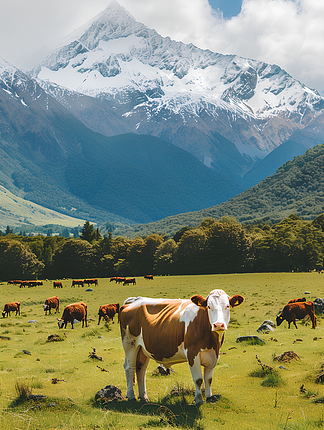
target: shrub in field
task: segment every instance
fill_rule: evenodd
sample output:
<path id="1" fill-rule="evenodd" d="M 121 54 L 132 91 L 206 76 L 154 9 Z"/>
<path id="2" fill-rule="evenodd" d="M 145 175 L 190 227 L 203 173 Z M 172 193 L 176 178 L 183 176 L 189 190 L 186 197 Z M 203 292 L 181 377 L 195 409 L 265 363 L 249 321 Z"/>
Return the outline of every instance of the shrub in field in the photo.
<path id="1" fill-rule="evenodd" d="M 19 382 L 17 381 L 15 385 L 15 392 L 16 390 L 17 398 L 13 401 L 14 405 L 18 405 L 26 401 L 31 393 L 31 389 L 27 383 L 23 382 Z"/>

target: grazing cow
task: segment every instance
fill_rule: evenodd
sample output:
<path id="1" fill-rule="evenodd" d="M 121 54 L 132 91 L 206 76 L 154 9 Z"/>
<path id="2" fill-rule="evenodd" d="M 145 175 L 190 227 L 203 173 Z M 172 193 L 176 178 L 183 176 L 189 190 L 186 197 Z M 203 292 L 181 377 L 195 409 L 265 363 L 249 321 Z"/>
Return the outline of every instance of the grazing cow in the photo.
<path id="1" fill-rule="evenodd" d="M 135 285 L 136 283 L 136 282 L 135 278 L 128 278 L 130 279 L 125 279 L 123 283 L 123 285 L 131 284 Z"/>
<path id="2" fill-rule="evenodd" d="M 109 282 L 116 281 L 116 277 L 111 277 L 110 280 L 111 281 Z"/>
<path id="3" fill-rule="evenodd" d="M 24 281 L 20 280 L 10 280 L 6 283 L 8 284 L 12 284 L 10 285 L 15 284 L 13 285 L 17 284 L 20 284 Z"/>
<path id="4" fill-rule="evenodd" d="M 63 288 L 62 282 L 58 281 L 54 281 L 53 284 L 53 288 Z"/>
<path id="5" fill-rule="evenodd" d="M 98 279 L 85 279 L 84 282 L 84 284 L 88 284 L 88 286 L 93 284 L 97 286 L 98 284 Z"/>
<path id="6" fill-rule="evenodd" d="M 136 371 L 140 399 L 147 400 L 145 381 L 145 375 L 150 357 L 167 368 L 177 363 L 188 362 L 196 389 L 195 396 L 196 405 L 203 403 L 201 388 L 203 380 L 200 366 L 204 366 L 204 372 L 205 394 L 207 399 L 212 400 L 211 386 L 213 370 L 219 358 L 219 353 L 230 318 L 230 307 L 238 306 L 245 300 L 241 295 L 235 295 L 231 298 L 222 290 L 214 290 L 205 298 L 197 294 L 188 300 L 153 299 L 144 297 L 130 298 L 125 301 L 119 312 L 119 317 L 122 341 L 125 354 L 124 366 L 127 382 L 127 397 L 130 401 L 135 398 L 133 387 L 133 379 Z"/>
<path id="7" fill-rule="evenodd" d="M 72 280 L 72 284 L 71 287 L 73 287 L 77 285 L 78 286 L 79 286 L 83 287 L 84 285 L 84 280 Z"/>
<path id="8" fill-rule="evenodd" d="M 306 302 L 306 298 L 299 298 L 295 299 L 292 299 L 288 301 L 288 304 L 292 303 L 301 302 Z"/>
<path id="9" fill-rule="evenodd" d="M 109 322 L 110 318 L 114 323 L 113 319 L 116 313 L 119 313 L 119 303 L 115 303 L 117 304 L 112 304 L 104 305 L 100 306 L 98 314 L 99 315 L 98 326 L 100 322 L 102 317 L 104 318 L 106 322 Z"/>
<path id="10" fill-rule="evenodd" d="M 145 275 L 144 278 L 145 279 L 153 280 L 153 275 Z"/>
<path id="11" fill-rule="evenodd" d="M 289 330 L 292 321 L 295 326 L 297 330 L 296 319 L 300 320 L 304 318 L 308 315 L 310 316 L 312 323 L 312 328 L 315 329 L 316 325 L 316 318 L 314 310 L 314 302 L 298 302 L 294 303 L 286 304 L 281 312 L 276 318 L 276 322 L 278 327 L 285 319 L 288 323 Z"/>
<path id="12" fill-rule="evenodd" d="M 2 314 L 3 319 L 6 316 L 10 316 L 10 312 L 16 311 L 16 316 L 19 314 L 20 317 L 20 302 L 12 302 L 4 305 L 4 308 Z"/>
<path id="13" fill-rule="evenodd" d="M 119 283 L 124 282 L 126 278 L 124 277 L 116 277 L 115 280 L 116 283 Z"/>
<path id="14" fill-rule="evenodd" d="M 58 296 L 54 296 L 45 300 L 45 304 L 43 305 L 45 313 L 46 316 L 48 310 L 50 315 L 52 307 L 54 309 L 56 314 L 59 310 L 59 304 L 60 300 Z"/>
<path id="15" fill-rule="evenodd" d="M 70 322 L 73 330 L 74 319 L 75 320 L 82 321 L 82 329 L 84 326 L 84 321 L 86 325 L 87 328 L 87 307 L 86 303 L 82 302 L 77 302 L 79 303 L 74 303 L 66 306 L 64 309 L 61 319 L 58 319 L 58 323 L 59 329 L 63 328 L 63 325 L 65 329 L 66 327 L 68 322 Z"/>

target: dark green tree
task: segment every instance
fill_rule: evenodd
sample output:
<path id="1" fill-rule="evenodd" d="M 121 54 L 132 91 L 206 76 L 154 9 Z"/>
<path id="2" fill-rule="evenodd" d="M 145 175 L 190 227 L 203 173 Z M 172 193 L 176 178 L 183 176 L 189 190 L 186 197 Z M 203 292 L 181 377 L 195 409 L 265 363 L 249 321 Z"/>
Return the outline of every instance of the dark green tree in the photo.
<path id="1" fill-rule="evenodd" d="M 82 228 L 80 237 L 81 239 L 90 242 L 88 243 L 92 243 L 96 238 L 96 231 L 93 225 L 88 221 L 87 220 Z"/>
<path id="2" fill-rule="evenodd" d="M 51 266 L 51 277 L 57 279 L 66 277 L 71 278 L 76 278 L 97 277 L 96 273 L 97 269 L 95 255 L 93 246 L 87 241 L 79 239 L 68 239 L 56 250 L 53 256 Z"/>
<path id="3" fill-rule="evenodd" d="M 12 240 L 0 239 L 0 271 L 2 280 L 24 279 L 37 279 L 41 274 L 44 267 L 44 264 L 37 259 L 36 255 L 25 248 L 23 244 L 16 240 Z"/>

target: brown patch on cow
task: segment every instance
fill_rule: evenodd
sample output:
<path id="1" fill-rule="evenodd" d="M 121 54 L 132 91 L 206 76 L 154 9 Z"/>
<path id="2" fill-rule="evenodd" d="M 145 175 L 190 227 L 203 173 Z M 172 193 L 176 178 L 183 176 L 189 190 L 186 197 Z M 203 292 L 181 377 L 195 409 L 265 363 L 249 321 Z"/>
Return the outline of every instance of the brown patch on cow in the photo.
<path id="1" fill-rule="evenodd" d="M 161 361 L 165 358 L 173 357 L 177 352 L 179 347 L 184 340 L 185 322 L 179 322 L 179 314 L 190 302 L 184 303 L 180 300 L 166 300 L 154 305 L 150 304 L 146 304 L 139 307 L 131 307 L 127 305 L 123 305 L 120 310 L 119 318 L 121 326 L 125 329 L 128 325 L 131 334 L 136 337 L 140 335 L 142 328 L 142 332 L 145 348 L 157 362 Z"/>
<path id="2" fill-rule="evenodd" d="M 200 379 L 197 379 L 196 383 L 199 388 L 201 387 L 203 381 L 202 378 L 198 378 Z"/>
<path id="3" fill-rule="evenodd" d="M 220 341 L 219 336 L 216 332 L 212 332 L 210 322 L 208 317 L 208 313 L 205 308 L 200 307 L 196 317 L 193 321 L 189 323 L 187 330 L 184 346 L 184 348 L 188 350 L 188 361 L 190 366 L 193 366 L 195 358 L 202 349 L 214 349 L 218 357 L 221 344 L 220 346 Z M 223 341 L 224 335 L 222 338 L 222 343 Z"/>

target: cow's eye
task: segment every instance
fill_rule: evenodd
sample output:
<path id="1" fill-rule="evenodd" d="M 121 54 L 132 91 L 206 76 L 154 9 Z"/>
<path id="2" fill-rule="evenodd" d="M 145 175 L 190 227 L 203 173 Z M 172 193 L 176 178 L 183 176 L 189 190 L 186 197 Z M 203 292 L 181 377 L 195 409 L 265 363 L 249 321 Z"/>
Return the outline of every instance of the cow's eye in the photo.
<path id="1" fill-rule="evenodd" d="M 209 306 L 206 307 L 210 310 L 212 308 Z"/>
<path id="2" fill-rule="evenodd" d="M 227 309 L 231 308 L 230 307 L 230 305 L 228 305 L 224 308 Z"/>

